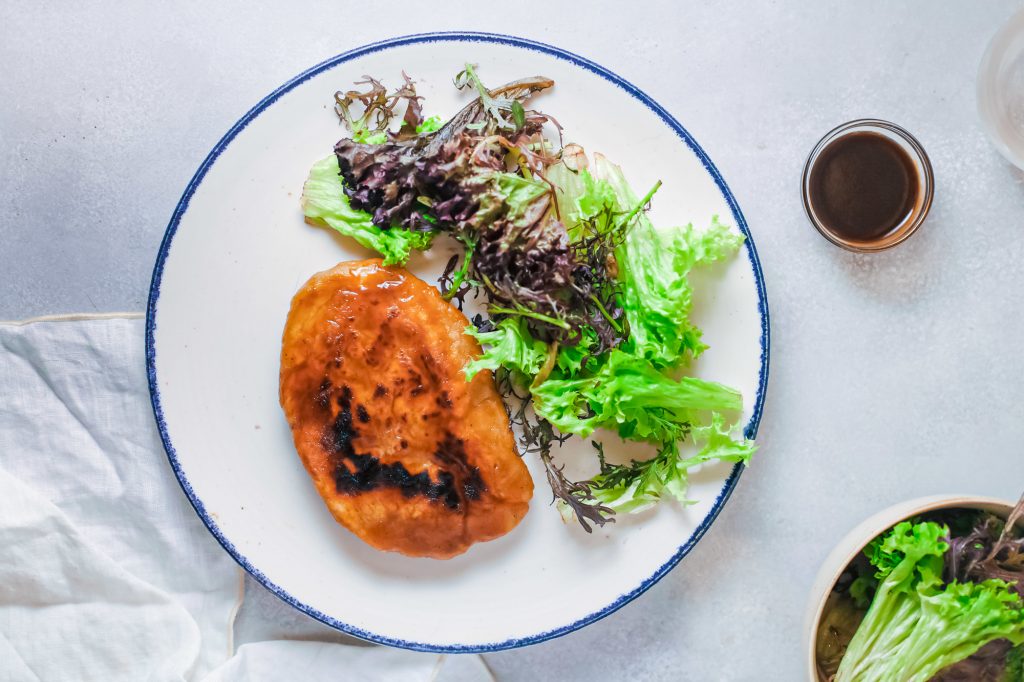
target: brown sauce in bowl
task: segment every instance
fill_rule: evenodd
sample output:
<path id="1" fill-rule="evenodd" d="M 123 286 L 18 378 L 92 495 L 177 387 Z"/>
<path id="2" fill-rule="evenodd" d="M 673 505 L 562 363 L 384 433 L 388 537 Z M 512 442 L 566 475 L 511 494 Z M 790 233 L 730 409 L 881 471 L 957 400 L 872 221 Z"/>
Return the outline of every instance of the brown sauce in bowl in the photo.
<path id="1" fill-rule="evenodd" d="M 912 158 L 897 142 L 881 134 L 872 132 L 855 132 L 835 138 L 822 150 L 813 164 L 807 185 L 808 197 L 817 219 L 827 229 L 843 239 L 856 242 L 869 242 L 881 239 L 897 230 L 913 218 L 922 188 L 917 168 Z"/>

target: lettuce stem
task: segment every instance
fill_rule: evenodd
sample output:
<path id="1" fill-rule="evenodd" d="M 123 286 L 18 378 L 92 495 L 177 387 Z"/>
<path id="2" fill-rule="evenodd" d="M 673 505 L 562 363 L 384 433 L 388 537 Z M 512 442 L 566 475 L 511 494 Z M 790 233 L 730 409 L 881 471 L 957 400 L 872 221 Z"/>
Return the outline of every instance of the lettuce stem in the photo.
<path id="1" fill-rule="evenodd" d="M 662 180 L 658 180 L 655 184 L 623 220 L 624 225 L 628 224 L 651 200 L 662 184 Z"/>
<path id="2" fill-rule="evenodd" d="M 570 325 L 562 320 L 539 313 L 533 311 L 514 309 L 498 306 L 491 306 L 489 310 L 492 313 L 516 315 L 527 317 L 548 323 L 561 329 L 566 330 L 570 330 Z"/>

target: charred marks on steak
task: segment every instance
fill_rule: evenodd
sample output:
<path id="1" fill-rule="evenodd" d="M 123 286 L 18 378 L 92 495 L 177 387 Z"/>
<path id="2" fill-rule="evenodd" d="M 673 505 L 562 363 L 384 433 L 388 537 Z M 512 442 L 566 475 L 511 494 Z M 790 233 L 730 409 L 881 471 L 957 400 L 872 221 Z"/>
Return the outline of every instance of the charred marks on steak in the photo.
<path id="1" fill-rule="evenodd" d="M 394 343 L 393 338 L 393 333 L 390 327 L 390 323 L 393 318 L 389 314 L 381 323 L 378 334 L 371 345 L 367 348 L 364 354 L 364 361 L 369 367 L 374 367 L 380 365 L 380 358 L 388 356 Z"/>
<path id="2" fill-rule="evenodd" d="M 420 358 L 426 375 L 429 381 L 429 385 L 436 388 L 442 384 L 442 379 L 438 371 L 437 362 L 432 356 L 426 353 L 421 353 Z"/>
<path id="3" fill-rule="evenodd" d="M 423 376 L 418 372 L 412 369 L 409 374 L 408 380 L 412 387 L 408 393 L 412 396 L 418 396 L 426 390 L 426 386 L 424 384 Z M 401 378 L 398 378 L 395 383 L 396 393 L 400 392 L 401 386 L 405 385 L 405 380 Z"/>
<path id="4" fill-rule="evenodd" d="M 457 472 L 458 478 L 462 480 L 463 495 L 468 500 L 477 500 L 487 489 L 483 481 L 478 467 L 470 466 L 465 448 L 465 442 L 447 431 L 444 437 L 438 444 L 434 453 L 435 460 L 450 470 Z"/>
<path id="5" fill-rule="evenodd" d="M 407 378 L 399 377 L 395 382 L 395 387 L 396 394 L 401 393 L 402 387 L 408 382 L 412 387 L 409 391 L 409 395 L 416 397 L 422 394 L 429 389 L 438 389 L 443 385 L 443 381 L 438 371 L 437 362 L 433 357 L 425 353 L 420 353 L 418 362 L 409 371 Z"/>
<path id="6" fill-rule="evenodd" d="M 448 433 L 439 444 L 434 454 L 437 461 L 447 468 L 439 471 L 435 482 L 426 471 L 415 474 L 410 473 L 401 462 L 383 463 L 372 454 L 355 452 L 354 440 L 360 435 L 353 422 L 352 391 L 346 386 L 341 389 L 336 400 L 340 410 L 332 422 L 326 425 L 320 443 L 329 453 L 336 490 L 343 494 L 356 495 L 382 487 L 397 488 L 405 498 L 420 496 L 443 502 L 448 509 L 459 510 L 464 501 L 476 500 L 485 489 L 478 468 L 468 466 L 463 442 Z M 358 403 L 355 407 L 356 418 L 365 424 L 370 418 L 364 406 Z M 403 449 L 409 448 L 404 438 L 400 444 Z M 329 385 L 325 402 L 329 404 Z"/>
<path id="7" fill-rule="evenodd" d="M 321 384 L 318 391 L 314 396 L 314 401 L 322 408 L 328 408 L 332 386 L 330 380 L 325 378 Z"/>

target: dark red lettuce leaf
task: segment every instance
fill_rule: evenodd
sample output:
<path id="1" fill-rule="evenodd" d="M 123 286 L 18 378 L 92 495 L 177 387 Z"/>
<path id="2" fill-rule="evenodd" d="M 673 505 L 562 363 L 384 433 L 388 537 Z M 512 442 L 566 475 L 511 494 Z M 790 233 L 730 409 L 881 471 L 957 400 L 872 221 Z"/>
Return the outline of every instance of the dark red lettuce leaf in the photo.
<path id="1" fill-rule="evenodd" d="M 1004 674 L 1006 667 L 1006 658 L 1013 645 L 1006 639 L 990 642 L 969 658 L 965 660 L 948 667 L 932 678 L 931 682 L 1004 682 Z"/>
<path id="2" fill-rule="evenodd" d="M 405 98 L 409 103 L 402 129 L 385 144 L 365 144 L 347 138 L 339 141 L 335 148 L 346 192 L 353 206 L 372 215 L 374 224 L 383 229 L 394 226 L 417 230 L 433 229 L 438 221 L 443 229 L 455 230 L 475 212 L 479 183 L 472 182 L 474 174 L 488 170 L 504 170 L 504 154 L 481 153 L 479 142 L 494 136 L 486 130 L 486 115 L 478 97 L 436 132 L 410 136 L 408 130 L 411 121 L 421 119 L 419 103 L 411 82 L 406 76 L 406 86 L 387 100 L 380 82 L 367 78 L 374 86 L 373 97 L 363 94 L 361 101 L 377 108 L 380 115 L 394 115 L 394 101 Z M 520 100 L 552 85 L 552 81 L 541 77 L 513 82 L 491 91 L 492 96 Z M 547 117 L 532 111 L 516 134 L 516 138 L 530 138 L 539 134 Z M 428 212 L 436 222 L 424 217 Z M 505 141 L 513 147 L 516 141 Z"/>
<path id="3" fill-rule="evenodd" d="M 353 207 L 370 213 L 374 224 L 383 229 L 398 227 L 415 230 L 431 230 L 440 221 L 443 227 L 464 220 L 475 211 L 477 190 L 469 183 L 464 182 L 474 171 L 467 160 L 469 140 L 459 136 L 438 147 L 429 144 L 425 138 L 403 142 L 390 142 L 378 145 L 358 143 L 350 139 L 342 139 L 335 147 L 345 191 Z"/>
<path id="4" fill-rule="evenodd" d="M 615 288 L 616 278 L 608 271 L 612 244 L 597 240 L 572 244 L 565 228 L 551 209 L 551 193 L 544 193 L 525 207 L 509 208 L 495 182 L 496 173 L 521 172 L 527 177 L 542 177 L 541 170 L 558 159 L 543 142 L 542 127 L 550 118 L 518 106 L 515 129 L 500 128 L 477 98 L 437 132 L 399 139 L 396 135 L 383 144 L 366 144 L 343 138 L 335 147 L 345 192 L 353 207 L 370 213 L 373 223 L 382 229 L 438 230 L 450 233 L 470 248 L 469 279 L 479 284 L 495 308 L 491 313 L 523 315 L 535 338 L 575 346 L 591 329 L 598 340 L 595 354 L 618 344 L 624 336 Z M 492 98 L 518 101 L 552 84 L 545 78 L 520 80 L 489 92 Z M 414 91 L 403 94 L 411 104 L 418 102 Z M 465 292 L 451 292 L 459 299 Z"/>
<path id="5" fill-rule="evenodd" d="M 950 548 L 945 557 L 944 577 L 946 581 L 979 582 L 990 579 L 1000 579 L 1014 584 L 1013 588 L 1024 598 L 1024 532 L 1016 527 L 1024 514 L 1024 499 L 1022 497 L 1006 521 L 988 512 L 977 513 L 969 532 L 961 535 L 956 533 L 949 541 Z"/>

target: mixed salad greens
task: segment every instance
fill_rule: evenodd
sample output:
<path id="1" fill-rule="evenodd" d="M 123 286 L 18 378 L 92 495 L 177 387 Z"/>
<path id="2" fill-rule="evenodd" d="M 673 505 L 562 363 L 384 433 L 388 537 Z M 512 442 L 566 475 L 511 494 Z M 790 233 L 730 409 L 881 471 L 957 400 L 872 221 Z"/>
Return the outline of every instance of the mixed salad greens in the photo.
<path id="1" fill-rule="evenodd" d="M 1014 527 L 1024 514 L 1024 497 L 1006 521 L 983 511 L 961 509 L 941 512 L 900 523 L 868 545 L 860 559 L 852 564 L 838 584 L 818 632 L 817 648 L 820 674 L 835 682 L 885 682 L 895 680 L 910 682 L 1024 682 L 1024 535 Z"/>
<path id="2" fill-rule="evenodd" d="M 509 407 L 511 421 L 521 427 L 523 450 L 541 457 L 556 500 L 565 515 L 574 514 L 585 530 L 612 520 L 615 512 L 638 512 L 669 496 L 685 503 L 689 469 L 709 461 L 747 462 L 756 448 L 751 441 L 733 435 L 733 417 L 743 406 L 739 391 L 680 373 L 707 348 L 689 316 L 693 298 L 688 271 L 733 256 L 744 238 L 714 218 L 705 230 L 683 227 L 656 230 L 645 211 L 661 182 L 640 197 L 630 188 L 620 168 L 597 153 L 591 159 L 578 144 L 563 144 L 561 126 L 551 117 L 525 106 L 527 99 L 554 84 L 546 78 L 526 78 L 491 90 L 484 86 L 472 64 L 455 76 L 455 86 L 475 93 L 473 101 L 443 125 L 437 117 L 425 118 L 413 81 L 403 73 L 404 84 L 393 92 L 370 76 L 335 96 L 337 112 L 352 134 L 335 145 L 334 154 L 314 164 L 304 188 L 302 206 L 308 221 L 329 226 L 381 255 L 385 264 L 404 264 L 414 251 L 426 250 L 441 233 L 462 245 L 441 276 L 443 295 L 461 307 L 467 296 L 483 297 L 489 318 L 477 316 L 466 332 L 480 341 L 485 352 L 464 369 L 468 381 L 481 370 L 492 370 Z M 623 438 L 655 445 L 652 458 L 620 465 L 606 461 L 601 445 L 594 440 L 599 470 L 590 480 L 570 481 L 556 462 L 551 447 L 572 435 L 588 438 L 597 429 L 611 429 Z M 687 456 L 679 446 L 688 442 L 695 446 Z M 391 129 L 404 104 L 400 126 Z"/>

